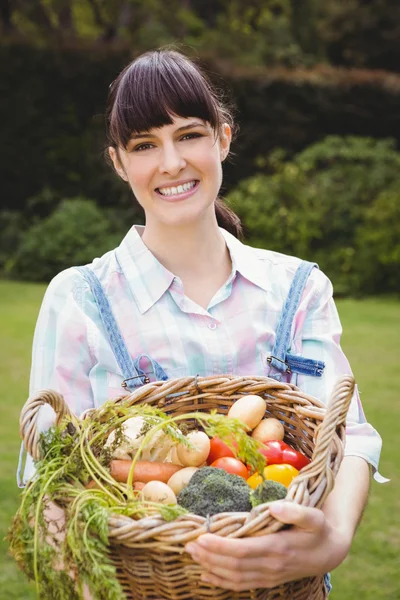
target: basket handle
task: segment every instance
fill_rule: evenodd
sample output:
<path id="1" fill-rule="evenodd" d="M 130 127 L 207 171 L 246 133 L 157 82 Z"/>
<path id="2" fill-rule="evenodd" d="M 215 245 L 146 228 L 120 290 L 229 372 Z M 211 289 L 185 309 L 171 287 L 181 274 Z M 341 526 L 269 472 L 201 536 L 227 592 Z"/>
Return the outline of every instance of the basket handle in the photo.
<path id="1" fill-rule="evenodd" d="M 333 488 L 335 476 L 338 470 L 344 454 L 344 447 L 340 440 L 344 440 L 346 415 L 354 392 L 355 381 L 352 375 L 344 375 L 338 379 L 332 393 L 326 413 L 317 431 L 312 460 L 293 481 L 289 487 L 287 497 L 306 506 L 320 507 Z M 333 467 L 331 467 L 331 455 L 334 450 L 335 456 Z M 338 427 L 341 428 L 339 437 L 335 437 L 335 433 Z M 333 449 L 332 441 L 335 445 Z"/>
<path id="2" fill-rule="evenodd" d="M 58 425 L 65 416 L 72 414 L 62 395 L 53 390 L 46 389 L 40 391 L 36 394 L 27 400 L 21 411 L 20 418 L 20 436 L 23 440 L 25 448 L 30 455 L 36 460 L 40 459 L 39 441 L 40 433 L 38 427 L 38 422 L 39 412 L 42 407 L 47 404 L 52 407 L 56 414 L 56 424 Z"/>

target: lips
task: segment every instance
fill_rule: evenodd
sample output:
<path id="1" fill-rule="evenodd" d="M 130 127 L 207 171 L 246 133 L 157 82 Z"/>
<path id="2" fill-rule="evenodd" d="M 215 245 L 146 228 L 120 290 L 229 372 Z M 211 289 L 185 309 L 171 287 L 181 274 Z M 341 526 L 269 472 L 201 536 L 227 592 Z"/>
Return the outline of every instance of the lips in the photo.
<path id="1" fill-rule="evenodd" d="M 180 184 L 176 184 L 173 186 L 165 186 L 157 188 L 157 191 L 164 196 L 176 195 L 181 194 L 190 190 L 197 184 L 195 179 Z"/>
<path id="2" fill-rule="evenodd" d="M 200 184 L 199 180 L 192 179 L 194 180 L 188 180 L 181 182 L 177 182 L 172 186 L 161 186 L 155 190 L 157 195 L 165 200 L 170 201 L 174 201 L 186 198 L 196 192 Z"/>

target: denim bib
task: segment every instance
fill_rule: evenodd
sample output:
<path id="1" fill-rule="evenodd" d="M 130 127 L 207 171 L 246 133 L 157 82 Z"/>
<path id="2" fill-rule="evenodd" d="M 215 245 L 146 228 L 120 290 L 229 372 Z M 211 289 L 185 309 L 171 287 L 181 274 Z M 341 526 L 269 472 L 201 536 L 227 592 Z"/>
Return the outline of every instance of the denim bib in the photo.
<path id="1" fill-rule="evenodd" d="M 292 337 L 292 327 L 295 314 L 298 307 L 308 278 L 313 268 L 318 268 L 316 264 L 305 261 L 302 261 L 296 271 L 284 305 L 277 329 L 275 345 L 271 353 L 267 358 L 270 368 L 268 376 L 280 381 L 294 372 L 300 374 L 321 377 L 325 366 L 324 362 L 296 355 L 292 355 L 289 351 Z M 149 381 L 147 375 L 140 367 L 141 358 L 147 358 L 152 366 L 156 380 L 167 380 L 168 376 L 158 362 L 147 355 L 142 354 L 132 360 L 105 293 L 98 278 L 90 267 L 86 266 L 77 267 L 91 288 L 96 303 L 112 349 L 124 379 L 123 386 L 131 390 Z"/>

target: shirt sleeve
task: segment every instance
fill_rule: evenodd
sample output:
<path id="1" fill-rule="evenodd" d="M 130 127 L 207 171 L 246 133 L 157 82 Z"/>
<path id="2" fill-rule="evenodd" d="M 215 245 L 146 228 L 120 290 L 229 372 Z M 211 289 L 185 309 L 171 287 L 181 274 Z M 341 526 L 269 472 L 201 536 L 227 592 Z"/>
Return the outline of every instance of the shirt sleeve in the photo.
<path id="1" fill-rule="evenodd" d="M 41 307 L 35 329 L 33 344 L 29 395 L 31 397 L 43 389 L 52 389 L 62 394 L 71 411 L 79 415 L 85 410 L 94 406 L 93 393 L 89 376 L 94 360 L 89 344 L 87 305 L 87 285 L 76 270 L 68 269 L 55 277 L 48 286 Z M 47 430 L 55 421 L 55 413 L 50 406 L 44 405 L 39 412 L 37 427 L 40 432 Z M 25 483 L 34 472 L 33 462 L 28 455 L 23 478 Z"/>
<path id="2" fill-rule="evenodd" d="M 320 270 L 314 269 L 307 285 L 294 321 L 294 353 L 298 353 L 305 357 L 324 361 L 325 367 L 322 377 L 307 376 L 298 374 L 295 383 L 306 393 L 317 398 L 327 404 L 337 379 L 342 375 L 352 373 L 349 363 L 340 345 L 342 328 L 336 306 L 332 296 L 333 291 L 331 282 Z M 386 480 L 377 472 L 382 444 L 381 436 L 366 419 L 361 402 L 357 385 L 347 415 L 346 426 L 346 432 L 345 455 L 354 455 L 364 458 L 373 468 L 375 480 L 382 482 Z"/>

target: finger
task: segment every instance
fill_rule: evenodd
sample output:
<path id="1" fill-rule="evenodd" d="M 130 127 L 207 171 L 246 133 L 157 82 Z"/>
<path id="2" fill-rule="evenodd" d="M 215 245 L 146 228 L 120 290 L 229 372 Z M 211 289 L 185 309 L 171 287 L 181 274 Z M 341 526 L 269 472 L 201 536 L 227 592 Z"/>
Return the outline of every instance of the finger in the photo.
<path id="1" fill-rule="evenodd" d="M 216 547 L 220 550 L 216 552 L 209 549 L 213 547 L 213 540 L 210 540 L 207 545 L 196 543 L 191 543 L 186 546 L 186 550 L 190 553 L 193 559 L 204 567 L 210 570 L 216 567 L 220 567 L 228 571 L 236 571 L 240 572 L 249 568 L 252 568 L 254 563 L 260 559 L 257 557 L 242 557 L 245 553 L 245 549 L 239 548 L 240 556 L 234 556 L 227 554 L 224 550 L 225 544 L 221 544 L 217 541 Z M 242 540 L 242 544 L 247 545 L 247 540 Z"/>
<path id="2" fill-rule="evenodd" d="M 278 501 L 270 504 L 270 514 L 283 523 L 288 524 L 292 524 L 304 530 L 311 531 L 322 530 L 325 524 L 325 517 L 321 510 L 314 508 L 302 506 L 294 502 L 284 502 Z"/>
<path id="3" fill-rule="evenodd" d="M 227 538 L 211 534 L 203 534 L 194 542 L 187 544 L 185 548 L 187 552 L 192 553 L 195 549 L 198 553 L 202 549 L 225 560 L 229 557 L 244 559 L 247 558 L 258 558 L 261 554 L 265 556 L 269 549 L 273 550 L 273 544 L 266 543 L 270 536 L 266 536 L 255 538 L 237 539 Z"/>
<path id="4" fill-rule="evenodd" d="M 270 585 L 264 580 L 254 577 L 251 581 L 239 582 L 234 582 L 230 580 L 225 579 L 207 572 L 207 573 L 202 574 L 201 579 L 210 585 L 217 587 L 234 591 L 243 591 L 253 589 L 269 587 L 275 587 L 275 583 Z"/>
<path id="5" fill-rule="evenodd" d="M 260 572 L 253 567 L 253 570 L 233 570 L 218 566 L 213 565 L 208 568 L 203 569 L 202 573 L 205 577 L 209 576 L 213 576 L 218 577 L 222 580 L 230 581 L 231 583 L 238 584 L 249 584 L 253 585 L 254 580 L 260 577 Z"/>
<path id="6" fill-rule="evenodd" d="M 248 583 L 253 585 L 253 581 L 261 577 L 270 579 L 273 578 L 275 579 L 277 574 L 282 574 L 282 569 L 278 568 L 280 564 L 279 560 L 275 559 L 274 561 L 269 561 L 266 563 L 262 560 L 257 561 L 253 560 L 249 561 L 247 565 L 241 565 L 240 568 L 234 569 L 224 566 L 214 564 L 208 565 L 201 565 L 203 568 L 203 573 L 213 575 L 231 582 L 239 584 L 244 583 Z"/>
<path id="7" fill-rule="evenodd" d="M 287 544 L 281 535 L 270 534 L 256 539 L 264 542 L 264 544 L 257 543 L 258 552 L 257 556 L 253 556 L 253 552 L 249 552 L 249 557 L 244 558 L 211 552 L 198 544 L 192 543 L 187 545 L 193 560 L 200 564 L 203 569 L 211 572 L 229 580 L 239 581 L 244 573 L 252 573 L 251 579 L 259 577 L 261 573 L 270 576 L 275 576 L 277 572 L 281 573 L 286 561 L 287 549 Z M 248 547 L 255 540 L 245 539 L 240 540 L 242 546 Z M 241 549 L 241 554 L 245 554 L 245 550 Z"/>
<path id="8" fill-rule="evenodd" d="M 241 573 L 250 569 L 254 569 L 261 566 L 261 560 L 256 558 L 237 558 L 229 556 L 225 556 L 213 553 L 201 548 L 200 546 L 196 546 L 191 552 L 192 559 L 201 565 L 205 569 L 215 572 L 219 569 L 221 574 L 235 573 L 233 574 Z"/>

